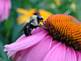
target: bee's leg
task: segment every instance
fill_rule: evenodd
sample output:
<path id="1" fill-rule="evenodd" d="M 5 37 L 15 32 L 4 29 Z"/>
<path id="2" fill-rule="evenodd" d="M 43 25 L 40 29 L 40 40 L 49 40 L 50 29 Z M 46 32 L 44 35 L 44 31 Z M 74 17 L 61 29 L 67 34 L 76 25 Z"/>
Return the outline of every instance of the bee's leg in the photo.
<path id="1" fill-rule="evenodd" d="M 31 24 L 29 30 L 29 35 L 31 35 L 31 32 L 34 28 L 33 24 L 32 26 Z"/>
<path id="2" fill-rule="evenodd" d="M 29 35 L 33 35 L 31 33 L 31 31 L 34 29 L 30 28 L 29 33 Z"/>
<path id="3" fill-rule="evenodd" d="M 24 33 L 27 37 L 28 36 L 30 35 L 30 31 L 29 26 L 25 26 L 24 29 Z"/>

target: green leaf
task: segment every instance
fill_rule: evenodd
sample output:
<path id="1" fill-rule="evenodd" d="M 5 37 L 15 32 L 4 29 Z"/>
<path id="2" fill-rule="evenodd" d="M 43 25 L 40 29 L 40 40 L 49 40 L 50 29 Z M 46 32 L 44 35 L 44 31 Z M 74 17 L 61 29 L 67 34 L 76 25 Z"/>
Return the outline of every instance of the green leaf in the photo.
<path id="1" fill-rule="evenodd" d="M 12 37 L 12 43 L 14 40 L 15 42 L 17 38 L 21 35 L 23 31 L 22 32 L 23 26 L 21 25 L 16 24 L 14 27 Z"/>
<path id="2" fill-rule="evenodd" d="M 76 0 L 76 11 L 78 19 L 81 21 L 81 0 Z"/>

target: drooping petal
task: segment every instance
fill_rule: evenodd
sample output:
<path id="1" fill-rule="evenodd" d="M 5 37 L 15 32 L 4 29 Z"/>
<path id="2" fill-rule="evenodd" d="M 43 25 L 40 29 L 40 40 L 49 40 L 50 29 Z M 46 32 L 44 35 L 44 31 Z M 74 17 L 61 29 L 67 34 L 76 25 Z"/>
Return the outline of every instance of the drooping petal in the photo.
<path id="1" fill-rule="evenodd" d="M 6 53 L 10 56 L 14 55 L 15 53 L 19 51 L 30 47 L 36 44 L 42 40 L 42 39 L 46 37 L 47 33 L 46 31 L 41 28 L 37 28 L 37 33 L 35 32 L 34 34 L 34 31 L 32 35 L 27 37 L 24 35 L 21 36 L 17 41 L 21 40 L 19 41 L 21 42 L 15 42 L 11 44 L 7 45 L 5 45 L 5 49 L 4 50 L 8 52 Z"/>
<path id="2" fill-rule="evenodd" d="M 2 21 L 8 18 L 10 11 L 11 5 L 11 1 L 9 0 L 0 0 L 0 21 Z"/>
<path id="3" fill-rule="evenodd" d="M 66 48 L 65 45 L 60 44 L 62 43 L 57 43 L 57 44 L 53 46 L 53 47 L 46 56 L 43 61 L 65 61 Z"/>
<path id="4" fill-rule="evenodd" d="M 75 50 L 71 48 L 64 45 L 64 44 L 59 43 L 53 46 L 53 47 L 49 52 L 44 59 L 44 61 L 77 61 L 78 60 Z"/>
<path id="5" fill-rule="evenodd" d="M 77 61 L 77 56 L 75 50 L 71 48 L 67 47 L 65 59 L 65 61 Z"/>
<path id="6" fill-rule="evenodd" d="M 81 51 L 79 52 L 77 52 L 77 59 L 78 57 L 77 61 L 81 61 Z"/>
<path id="7" fill-rule="evenodd" d="M 21 53 L 17 52 L 17 56 L 16 54 L 14 59 L 16 60 L 14 61 L 42 61 L 45 55 L 47 54 L 51 47 L 52 39 L 50 36 L 46 36 L 45 38 L 41 40 L 42 41 L 32 47 L 23 51 L 19 52 Z"/>
<path id="8" fill-rule="evenodd" d="M 10 13 L 11 3 L 11 1 L 9 0 L 5 0 L 5 14 L 4 18 L 7 19 Z"/>

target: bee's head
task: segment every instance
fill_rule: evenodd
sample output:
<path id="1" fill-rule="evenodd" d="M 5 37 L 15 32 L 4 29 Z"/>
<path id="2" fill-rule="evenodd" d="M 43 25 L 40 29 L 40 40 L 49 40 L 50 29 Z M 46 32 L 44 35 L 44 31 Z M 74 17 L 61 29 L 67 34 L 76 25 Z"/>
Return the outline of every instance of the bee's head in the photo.
<path id="1" fill-rule="evenodd" d="M 33 14 L 36 15 L 38 20 L 43 20 L 43 18 L 38 11 Z"/>

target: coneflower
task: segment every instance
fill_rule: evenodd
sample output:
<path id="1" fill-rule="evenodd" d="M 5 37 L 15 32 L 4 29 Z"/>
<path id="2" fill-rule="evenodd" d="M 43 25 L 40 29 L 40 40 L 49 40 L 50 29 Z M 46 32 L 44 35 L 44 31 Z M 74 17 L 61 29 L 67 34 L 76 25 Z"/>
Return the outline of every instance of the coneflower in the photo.
<path id="1" fill-rule="evenodd" d="M 4 49 L 7 53 L 9 57 L 12 57 L 12 60 L 17 61 L 81 61 L 81 50 L 80 46 L 81 48 L 80 35 L 81 30 L 80 27 L 81 27 L 80 22 L 73 17 L 68 15 L 62 14 L 55 14 L 57 15 L 52 15 L 49 17 L 47 19 L 44 23 L 44 28 L 40 27 L 37 28 L 32 31 L 31 35 L 27 37 L 24 35 L 23 35 L 18 39 L 17 40 L 17 41 L 11 44 L 7 45 L 5 45 L 5 49 Z"/>

